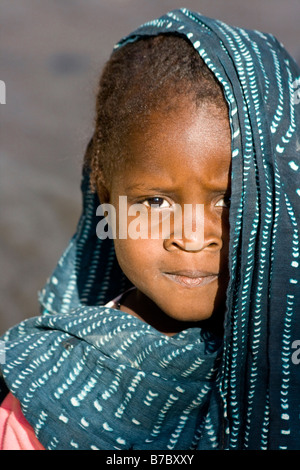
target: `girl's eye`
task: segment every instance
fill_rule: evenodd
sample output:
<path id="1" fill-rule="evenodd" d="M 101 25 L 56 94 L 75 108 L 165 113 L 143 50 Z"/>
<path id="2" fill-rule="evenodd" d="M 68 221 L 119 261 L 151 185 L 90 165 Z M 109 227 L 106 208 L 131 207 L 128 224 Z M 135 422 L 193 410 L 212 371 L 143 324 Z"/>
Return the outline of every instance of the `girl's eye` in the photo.
<path id="1" fill-rule="evenodd" d="M 228 208 L 230 207 L 230 197 L 226 196 L 223 197 L 223 198 L 219 200 L 216 204 L 217 207 L 221 207 Z"/>
<path id="2" fill-rule="evenodd" d="M 152 208 L 157 208 L 152 206 L 158 206 L 159 209 L 169 208 L 171 205 L 167 200 L 161 197 L 152 197 L 147 199 L 143 202 L 147 207 Z"/>

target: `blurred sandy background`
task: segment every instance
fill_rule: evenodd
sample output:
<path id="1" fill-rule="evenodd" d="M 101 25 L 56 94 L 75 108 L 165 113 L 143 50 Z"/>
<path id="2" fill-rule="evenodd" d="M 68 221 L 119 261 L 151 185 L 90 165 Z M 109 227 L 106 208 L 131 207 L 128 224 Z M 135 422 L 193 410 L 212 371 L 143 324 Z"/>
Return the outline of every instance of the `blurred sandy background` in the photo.
<path id="1" fill-rule="evenodd" d="M 0 196 L 1 200 L 0 229 L 0 254 L 1 260 L 0 283 L 1 292 L 0 315 L 0 333 L 25 318 L 39 314 L 37 294 L 54 268 L 69 239 L 74 232 L 81 208 L 81 196 L 79 188 L 83 153 L 93 127 L 94 102 L 99 73 L 115 42 L 141 24 L 175 8 L 185 7 L 222 20 L 230 24 L 274 33 L 300 64 L 300 0 L 159 0 L 0 0 L 1 59 L 0 78 L 6 82 L 6 104 L 1 104 L 1 138 Z"/>

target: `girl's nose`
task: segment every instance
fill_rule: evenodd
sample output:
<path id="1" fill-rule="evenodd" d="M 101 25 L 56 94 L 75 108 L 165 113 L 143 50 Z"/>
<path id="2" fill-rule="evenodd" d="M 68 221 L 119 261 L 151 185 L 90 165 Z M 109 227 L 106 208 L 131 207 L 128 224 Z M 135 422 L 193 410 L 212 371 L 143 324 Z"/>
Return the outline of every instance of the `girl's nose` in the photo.
<path id="1" fill-rule="evenodd" d="M 212 252 L 216 252 L 221 250 L 223 246 L 222 233 L 222 224 L 221 219 L 213 215 L 207 215 L 197 220 L 193 219 L 191 224 L 187 224 L 185 219 L 182 224 L 182 229 L 174 224 L 174 226 L 169 237 L 164 239 L 164 248 L 168 251 L 185 250 L 183 251 L 197 252 L 205 250 L 208 250 Z"/>

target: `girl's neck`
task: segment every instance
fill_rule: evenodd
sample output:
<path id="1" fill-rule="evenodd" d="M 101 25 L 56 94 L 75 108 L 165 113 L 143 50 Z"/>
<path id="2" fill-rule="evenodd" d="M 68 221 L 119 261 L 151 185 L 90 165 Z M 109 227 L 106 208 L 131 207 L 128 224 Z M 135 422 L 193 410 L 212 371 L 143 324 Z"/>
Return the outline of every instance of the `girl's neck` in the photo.
<path id="1" fill-rule="evenodd" d="M 167 336 L 172 336 L 188 328 L 200 326 L 198 322 L 185 322 L 174 319 L 167 315 L 147 296 L 137 289 L 131 289 L 125 293 L 121 299 L 120 310 L 126 313 L 133 315 Z"/>

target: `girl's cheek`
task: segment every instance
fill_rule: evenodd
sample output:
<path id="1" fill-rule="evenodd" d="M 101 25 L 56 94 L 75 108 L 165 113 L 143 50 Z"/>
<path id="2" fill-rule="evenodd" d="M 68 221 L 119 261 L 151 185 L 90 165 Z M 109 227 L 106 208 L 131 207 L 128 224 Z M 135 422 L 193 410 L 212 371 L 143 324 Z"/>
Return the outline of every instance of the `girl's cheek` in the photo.
<path id="1" fill-rule="evenodd" d="M 131 269 L 137 272 L 142 272 L 145 267 L 151 265 L 155 265 L 158 253 L 159 247 L 157 241 L 145 239 L 128 239 L 124 240 L 115 240 L 115 250 L 118 261 L 122 269 L 125 270 Z"/>

